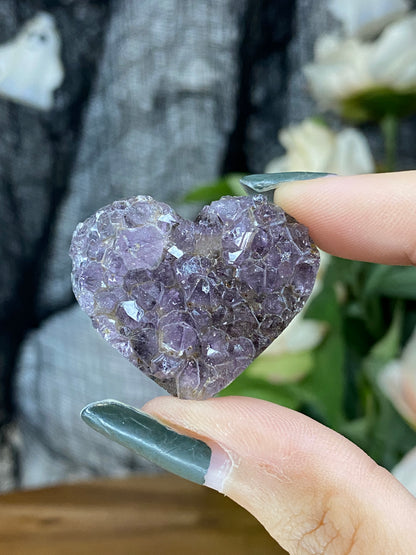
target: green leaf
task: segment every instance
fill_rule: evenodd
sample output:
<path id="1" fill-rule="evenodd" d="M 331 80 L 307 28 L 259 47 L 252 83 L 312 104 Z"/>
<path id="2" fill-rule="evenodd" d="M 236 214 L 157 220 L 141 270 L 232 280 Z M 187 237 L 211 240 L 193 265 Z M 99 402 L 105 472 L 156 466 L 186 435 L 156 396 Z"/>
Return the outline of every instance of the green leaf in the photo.
<path id="1" fill-rule="evenodd" d="M 391 360 L 397 357 L 400 351 L 400 342 L 403 318 L 403 305 L 398 303 L 395 312 L 392 322 L 387 332 L 383 338 L 372 347 L 366 362 L 376 362 L 376 367 L 378 367 L 385 364 Z"/>
<path id="2" fill-rule="evenodd" d="M 277 355 L 269 354 L 264 354 L 259 357 L 247 368 L 246 372 L 251 376 L 261 378 L 274 384 L 283 383 L 294 382 L 298 381 L 306 375 L 311 369 L 313 365 L 313 356 L 312 351 L 305 351 L 286 353 Z"/>
<path id="3" fill-rule="evenodd" d="M 327 129 L 329 129 L 329 127 L 328 123 L 325 118 L 322 114 L 316 114 L 314 115 L 309 117 L 308 120 L 323 127 Z"/>
<path id="4" fill-rule="evenodd" d="M 337 283 L 341 283 L 350 290 L 354 296 L 359 296 L 362 288 L 362 276 L 371 265 L 363 262 L 354 261 L 332 256 L 330 264 L 326 271 L 324 283 L 325 283 L 325 287 L 332 286 Z"/>
<path id="5" fill-rule="evenodd" d="M 208 203 L 217 200 L 223 196 L 229 195 L 236 196 L 234 195 L 243 196 L 246 194 L 242 186 L 239 182 L 239 179 L 245 174 L 233 173 L 224 176 L 213 182 L 199 186 L 187 194 L 183 199 L 184 202 L 201 202 Z"/>
<path id="6" fill-rule="evenodd" d="M 403 322 L 403 331 L 402 342 L 405 343 L 408 341 L 413 332 L 416 328 L 416 304 L 415 300 L 410 302 L 405 302 L 405 306 Z"/>
<path id="7" fill-rule="evenodd" d="M 313 365 L 305 379 L 299 384 L 304 394 L 304 401 L 312 404 L 321 415 L 326 423 L 334 428 L 338 427 L 344 418 L 344 409 L 343 405 L 345 380 L 344 375 L 344 342 L 342 332 L 341 310 L 333 287 L 325 287 L 313 300 L 307 312 L 307 317 L 326 321 L 329 325 L 329 331 L 325 339 L 314 351 L 314 360 Z"/>
<path id="8" fill-rule="evenodd" d="M 334 286 L 325 283 L 325 284 L 320 293 L 311 300 L 304 313 L 304 317 L 315 320 L 328 322 L 330 324 L 332 329 L 339 328 L 341 324 L 339 303 L 336 298 Z"/>
<path id="9" fill-rule="evenodd" d="M 207 203 L 216 200 L 222 196 L 228 195 L 232 195 L 233 193 L 226 179 L 222 179 L 210 184 L 201 186 L 195 189 L 190 192 L 183 198 L 184 202 L 203 202 Z"/>
<path id="10" fill-rule="evenodd" d="M 344 419 L 344 409 L 343 405 L 344 391 L 344 378 L 343 374 L 344 352 L 344 345 L 342 337 L 340 333 L 334 330 L 328 334 L 327 338 L 323 342 L 315 351 L 314 364 L 307 376 L 301 383 L 303 391 L 309 394 L 310 399 L 322 415 L 327 425 L 337 428 Z"/>
<path id="11" fill-rule="evenodd" d="M 232 191 L 232 194 L 236 196 L 247 196 L 247 194 L 244 188 L 240 182 L 240 179 L 246 174 L 235 173 L 231 173 L 233 174 L 228 174 L 225 176 L 228 182 L 229 186 Z"/>
<path id="12" fill-rule="evenodd" d="M 390 301 L 385 298 L 378 289 L 378 281 L 390 267 L 376 264 L 351 261 L 333 257 L 332 262 L 328 269 L 325 281 L 325 286 L 332 284 L 337 287 L 341 284 L 343 292 L 343 303 L 342 317 L 344 329 L 349 342 L 355 335 L 358 339 L 359 349 L 363 354 L 367 352 L 373 342 L 381 338 L 387 329 L 389 312 Z M 354 343 L 350 346 L 354 348 Z"/>
<path id="13" fill-rule="evenodd" d="M 339 431 L 340 433 L 348 438 L 356 444 L 364 449 L 366 446 L 367 439 L 369 434 L 370 426 L 369 420 L 366 418 L 358 418 L 353 420 L 343 423 Z"/>
<path id="14" fill-rule="evenodd" d="M 395 266 L 375 265 L 374 270 L 370 276 L 365 286 L 364 293 L 367 296 L 376 294 L 394 298 L 399 298 L 403 299 L 416 300 L 416 267 L 410 266 Z"/>
<path id="15" fill-rule="evenodd" d="M 372 418 L 367 415 L 370 425 L 368 441 L 364 448 L 369 455 L 379 464 L 390 470 L 402 459 L 404 455 L 416 445 L 416 433 L 397 412 L 391 403 L 378 391 L 375 395 L 375 400 Z"/>
<path id="16" fill-rule="evenodd" d="M 380 389 L 377 382 L 378 374 L 390 360 L 397 357 L 400 351 L 400 341 L 403 317 L 403 304 L 397 304 L 394 316 L 390 326 L 383 338 L 373 346 L 368 355 L 363 361 L 363 381 L 362 388 L 365 411 L 365 419 L 367 423 L 367 430 L 360 438 L 360 446 L 377 462 L 389 469 L 399 462 L 406 452 L 416 444 L 416 432 L 406 423 Z M 344 431 L 348 433 L 348 426 Z M 354 432 L 350 437 L 354 438 Z"/>
<path id="17" fill-rule="evenodd" d="M 219 393 L 219 396 L 227 396 L 231 395 L 238 396 L 246 396 L 261 399 L 294 409 L 298 409 L 300 405 L 300 401 L 296 392 L 290 385 L 273 385 L 262 379 L 249 376 L 245 371 L 233 382 L 226 388 Z"/>
<path id="18" fill-rule="evenodd" d="M 342 100 L 341 107 L 341 115 L 347 119 L 360 123 L 368 121 L 380 121 L 387 115 L 401 118 L 416 113 L 416 89 L 412 88 L 407 90 L 399 91 L 386 87 L 376 87 L 355 94 Z"/>

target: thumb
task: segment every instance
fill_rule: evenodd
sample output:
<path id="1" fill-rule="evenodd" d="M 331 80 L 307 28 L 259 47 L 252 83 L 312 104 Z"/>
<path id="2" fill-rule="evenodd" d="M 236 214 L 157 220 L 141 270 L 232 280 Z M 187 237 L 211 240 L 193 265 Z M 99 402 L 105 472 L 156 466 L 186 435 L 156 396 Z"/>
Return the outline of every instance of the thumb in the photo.
<path id="1" fill-rule="evenodd" d="M 204 484 L 227 495 L 254 515 L 283 548 L 294 554 L 324 553 L 329 554 L 413 553 L 416 540 L 416 499 L 389 473 L 374 462 L 361 450 L 342 436 L 301 414 L 280 406 L 256 399 L 237 397 L 216 398 L 205 401 L 190 401 L 167 397 L 159 397 L 146 404 L 143 410 L 180 433 L 200 439 L 210 447 L 212 454 Z"/>

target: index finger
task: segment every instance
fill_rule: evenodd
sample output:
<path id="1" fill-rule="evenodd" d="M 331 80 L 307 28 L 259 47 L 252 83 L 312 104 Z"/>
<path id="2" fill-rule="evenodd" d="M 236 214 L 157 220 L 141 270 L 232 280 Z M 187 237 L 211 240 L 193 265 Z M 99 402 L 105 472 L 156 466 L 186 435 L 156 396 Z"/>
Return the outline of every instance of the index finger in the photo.
<path id="1" fill-rule="evenodd" d="M 345 258 L 378 263 L 404 265 L 416 265 L 416 171 L 350 176 L 329 176 L 312 180 L 284 183 L 277 188 L 275 194 L 275 202 L 296 219 L 308 227 L 311 236 L 319 247 L 329 253 Z"/>

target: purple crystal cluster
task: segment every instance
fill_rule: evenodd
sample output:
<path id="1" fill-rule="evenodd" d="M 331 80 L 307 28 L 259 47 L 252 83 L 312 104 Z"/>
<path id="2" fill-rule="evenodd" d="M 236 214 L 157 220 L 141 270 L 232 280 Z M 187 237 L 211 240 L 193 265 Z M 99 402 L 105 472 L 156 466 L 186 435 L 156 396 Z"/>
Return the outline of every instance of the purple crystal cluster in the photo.
<path id="1" fill-rule="evenodd" d="M 182 398 L 203 399 L 213 396 L 235 379 L 283 330 L 304 304 L 312 289 L 319 264 L 319 255 L 308 234 L 307 229 L 260 195 L 252 197 L 225 197 L 203 208 L 195 222 L 182 219 L 167 205 L 144 195 L 116 202 L 100 210 L 75 229 L 70 252 L 73 262 L 72 282 L 75 295 L 81 307 L 91 318 L 98 332 L 129 360 L 170 393 Z"/>

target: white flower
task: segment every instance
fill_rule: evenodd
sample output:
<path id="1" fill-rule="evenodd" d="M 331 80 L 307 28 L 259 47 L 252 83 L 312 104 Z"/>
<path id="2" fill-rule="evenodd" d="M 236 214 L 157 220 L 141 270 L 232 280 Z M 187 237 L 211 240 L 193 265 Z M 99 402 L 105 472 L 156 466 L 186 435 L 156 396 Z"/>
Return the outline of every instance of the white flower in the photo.
<path id="1" fill-rule="evenodd" d="M 412 426 L 416 428 L 416 328 L 404 349 L 400 359 L 391 361 L 380 373 L 378 377 L 378 382 L 380 387 L 384 393 L 391 401 L 398 411 Z"/>
<path id="2" fill-rule="evenodd" d="M 371 51 L 371 46 L 361 42 L 357 39 L 344 39 L 331 35 L 324 35 L 317 40 L 315 47 L 315 57 L 314 62 L 305 66 L 304 71 L 312 96 L 316 99 L 321 108 L 337 109 L 339 103 L 342 99 L 350 96 L 361 90 L 370 88 L 374 85 L 369 72 L 369 62 Z"/>
<path id="3" fill-rule="evenodd" d="M 416 87 L 416 13 L 413 14 L 387 27 L 374 45 L 370 59 L 370 73 L 373 80 L 378 84 L 383 84 L 391 87 L 396 90 L 402 90 Z"/>
<path id="4" fill-rule="evenodd" d="M 355 129 L 350 128 L 337 133 L 333 132 L 326 126 L 311 119 L 306 119 L 302 123 L 283 129 L 279 134 L 279 140 L 286 149 L 286 155 L 271 161 L 266 168 L 266 172 L 274 173 L 288 171 L 314 171 L 334 173 L 345 175 L 350 175 L 364 173 L 372 173 L 376 168 L 366 139 L 362 133 Z"/>
<path id="5" fill-rule="evenodd" d="M 346 35 L 351 36 L 370 37 L 375 35 L 383 29 L 388 24 L 402 16 L 410 9 L 409 0 L 329 0 L 328 5 L 328 9 L 335 18 L 341 21 Z"/>
<path id="6" fill-rule="evenodd" d="M 414 91 L 416 87 L 416 13 L 411 13 L 406 17 L 387 26 L 381 35 L 374 42 L 365 42 L 355 38 L 343 38 L 325 35 L 319 38 L 315 46 L 315 61 L 304 67 L 304 72 L 311 91 L 321 108 L 328 109 L 341 110 L 343 101 L 357 94 L 381 88 L 386 88 L 394 92 Z"/>
<path id="7" fill-rule="evenodd" d="M 50 110 L 53 105 L 53 91 L 63 82 L 64 72 L 59 56 L 60 48 L 60 38 L 55 25 L 54 18 L 48 13 L 41 12 L 25 24 L 17 35 L 12 41 L 0 46 L 0 95 L 19 103 L 25 104 L 43 110 Z"/>
<path id="8" fill-rule="evenodd" d="M 413 495 L 416 497 L 416 448 L 414 448 L 409 452 L 408 452 L 402 460 L 393 468 L 392 473 L 409 491 Z"/>

